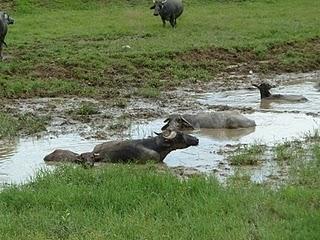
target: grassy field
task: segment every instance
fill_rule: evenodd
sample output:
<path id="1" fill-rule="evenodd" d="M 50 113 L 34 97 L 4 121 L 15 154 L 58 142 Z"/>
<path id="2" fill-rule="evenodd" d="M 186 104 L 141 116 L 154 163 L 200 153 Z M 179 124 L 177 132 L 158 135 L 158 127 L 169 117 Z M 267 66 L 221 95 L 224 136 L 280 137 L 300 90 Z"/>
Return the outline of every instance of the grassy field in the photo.
<path id="1" fill-rule="evenodd" d="M 240 239 L 318 239 L 320 232 L 320 192 L 319 188 L 320 154 L 320 141 L 318 136 L 315 143 L 309 143 L 308 147 L 293 158 L 286 157 L 287 164 L 291 167 L 289 180 L 287 185 L 274 189 L 267 185 L 252 184 L 248 177 L 238 175 L 225 186 L 221 185 L 214 178 L 194 177 L 184 182 L 167 172 L 159 171 L 156 165 L 115 165 L 103 168 L 89 169 L 66 167 L 59 168 L 52 173 L 43 173 L 27 185 L 5 188 L 0 194 L 0 231 L 2 240 L 27 239 L 33 240 L 44 239 Z M 292 156 L 295 151 L 291 144 L 287 143 L 276 147 L 284 149 Z"/>
<path id="2" fill-rule="evenodd" d="M 200 0 L 195 3 L 189 0 L 185 0 L 185 11 L 176 29 L 162 28 L 161 19 L 151 16 L 150 1 L 140 0 L 91 0 L 19 0 L 11 1 L 5 0 L 0 2 L 0 8 L 6 8 L 16 20 L 16 24 L 10 27 L 5 52 L 6 60 L 0 63 L 0 96 L 3 102 L 9 98 L 47 96 L 89 96 L 97 98 L 115 98 L 115 103 L 125 107 L 125 98 L 135 95 L 156 98 L 172 87 L 201 82 L 215 81 L 217 74 L 224 72 L 246 73 L 250 70 L 267 73 L 320 70 L 320 31 L 319 24 L 320 2 L 313 0 L 286 0 L 218 1 Z M 225 185 L 220 184 L 214 177 L 195 177 L 183 182 L 167 171 L 159 171 L 158 166 L 149 164 L 143 166 L 129 165 L 116 165 L 100 168 L 86 169 L 70 166 L 60 167 L 52 172 L 42 172 L 28 184 L 4 187 L 0 192 L 0 240 L 81 239 L 287 239 L 318 239 L 320 235 L 320 139 L 318 135 L 309 139 L 306 145 L 293 145 L 289 143 L 278 145 L 273 151 L 272 156 L 278 164 L 291 166 L 287 185 L 275 188 L 267 184 L 254 184 L 249 181 L 249 177 L 238 174 Z M 0 138 L 17 135 L 21 131 L 26 133 L 44 129 L 47 120 L 31 115 L 0 113 Z M 265 150 L 259 146 L 250 146 L 236 152 L 229 161 L 236 166 L 260 164 Z M 72 111 L 70 115 L 85 117 L 98 111 L 93 105 L 83 105 Z M 230 70 L 229 65 L 240 65 Z"/>
<path id="3" fill-rule="evenodd" d="M 196 3 L 185 1 L 185 11 L 174 30 L 169 27 L 162 28 L 160 19 L 153 16 L 150 8 L 150 1 L 97 1 L 56 1 L 16 0 L 11 6 L 11 14 L 16 20 L 16 24 L 11 27 L 7 39 L 9 47 L 4 50 L 8 60 L 0 64 L 0 96 L 8 98 L 43 96 L 62 96 L 69 95 L 90 96 L 98 98 L 125 97 L 135 94 L 145 97 L 158 97 L 162 91 L 184 84 L 199 82 L 214 81 L 217 74 L 230 71 L 227 66 L 242 63 L 248 64 L 232 70 L 240 73 L 252 70 L 259 72 L 309 71 L 320 68 L 320 41 L 319 16 L 320 2 L 312 0 L 252 1 L 200 1 Z M 7 1 L 3 6 L 9 6 Z"/>

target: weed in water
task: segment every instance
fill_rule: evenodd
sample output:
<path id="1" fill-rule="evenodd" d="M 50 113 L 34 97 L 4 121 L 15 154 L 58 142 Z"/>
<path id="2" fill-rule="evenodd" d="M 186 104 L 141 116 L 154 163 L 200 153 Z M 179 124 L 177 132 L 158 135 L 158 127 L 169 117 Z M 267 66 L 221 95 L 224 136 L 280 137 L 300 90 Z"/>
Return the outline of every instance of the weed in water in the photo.
<path id="1" fill-rule="evenodd" d="M 291 161 L 302 158 L 305 151 L 304 151 L 302 142 L 300 141 L 290 141 L 292 142 L 287 142 L 276 145 L 274 153 L 274 157 L 276 161 L 280 162 L 284 162 L 288 163 Z"/>
<path id="2" fill-rule="evenodd" d="M 261 159 L 265 151 L 265 147 L 266 146 L 262 145 L 255 144 L 255 145 L 240 147 L 229 157 L 229 161 L 231 165 L 257 165 Z"/>

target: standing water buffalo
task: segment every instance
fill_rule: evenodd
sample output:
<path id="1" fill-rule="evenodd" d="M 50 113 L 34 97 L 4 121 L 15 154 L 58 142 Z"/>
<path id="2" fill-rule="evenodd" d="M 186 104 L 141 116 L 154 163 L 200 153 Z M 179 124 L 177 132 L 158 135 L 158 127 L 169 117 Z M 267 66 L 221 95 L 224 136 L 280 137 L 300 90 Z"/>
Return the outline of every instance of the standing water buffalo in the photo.
<path id="1" fill-rule="evenodd" d="M 154 9 L 154 16 L 156 16 L 160 15 L 163 23 L 163 27 L 164 25 L 165 27 L 166 21 L 169 21 L 172 27 L 176 27 L 176 19 L 182 14 L 183 10 L 183 5 L 181 0 L 154 0 L 154 5 L 149 9 Z"/>
<path id="2" fill-rule="evenodd" d="M 209 128 L 213 129 L 226 128 L 231 129 L 252 127 L 256 126 L 255 122 L 249 119 L 237 112 L 233 111 L 224 111 L 222 112 L 207 112 L 199 113 L 195 115 L 188 114 L 180 115 L 177 114 L 171 115 L 164 121 L 167 124 L 162 127 L 162 130 L 171 129 L 183 131 L 184 130 L 188 130 L 200 128 Z"/>
<path id="3" fill-rule="evenodd" d="M 5 38 L 8 30 L 8 25 L 13 24 L 14 24 L 14 19 L 10 18 L 10 17 L 7 13 L 3 12 L 0 12 L 0 60 L 4 59 L 3 58 L 2 52 L 3 50 L 3 46 L 7 46 L 5 42 Z"/>
<path id="4" fill-rule="evenodd" d="M 145 139 L 118 141 L 112 141 L 100 144 L 95 147 L 92 152 L 82 153 L 80 155 L 67 150 L 56 150 L 43 158 L 46 161 L 63 161 L 80 163 L 91 166 L 96 162 L 121 162 L 123 163 L 133 161 L 140 163 L 144 163 L 149 160 L 152 160 L 158 162 L 162 162 L 167 155 L 173 150 L 187 148 L 190 146 L 194 146 L 198 145 L 199 141 L 198 139 L 190 135 L 177 131 L 166 130 L 156 136 Z"/>
<path id="5" fill-rule="evenodd" d="M 292 102 L 304 102 L 308 101 L 308 99 L 301 95 L 289 95 L 275 94 L 271 94 L 269 90 L 274 87 L 267 83 L 263 83 L 259 85 L 255 84 L 251 84 L 254 86 L 259 89 L 260 93 L 261 100 L 277 101 Z"/>

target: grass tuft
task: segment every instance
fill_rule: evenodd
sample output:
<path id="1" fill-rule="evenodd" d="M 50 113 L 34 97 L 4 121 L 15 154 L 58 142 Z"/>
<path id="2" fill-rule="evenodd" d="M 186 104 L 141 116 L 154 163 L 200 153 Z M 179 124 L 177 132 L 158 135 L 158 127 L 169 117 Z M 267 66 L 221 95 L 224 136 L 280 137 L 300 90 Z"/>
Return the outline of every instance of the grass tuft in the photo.
<path id="1" fill-rule="evenodd" d="M 237 166 L 246 165 L 258 165 L 259 163 L 262 159 L 261 158 L 263 155 L 266 149 L 264 145 L 260 145 L 256 144 L 254 145 L 240 147 L 234 152 L 233 153 L 229 158 L 230 165 L 239 165 Z"/>

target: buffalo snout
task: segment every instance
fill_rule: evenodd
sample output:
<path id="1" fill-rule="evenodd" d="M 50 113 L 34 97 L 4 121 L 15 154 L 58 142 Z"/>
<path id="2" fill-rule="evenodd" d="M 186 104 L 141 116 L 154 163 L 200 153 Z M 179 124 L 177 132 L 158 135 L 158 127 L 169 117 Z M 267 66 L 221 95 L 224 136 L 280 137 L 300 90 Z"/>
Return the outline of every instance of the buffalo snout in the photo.
<path id="1" fill-rule="evenodd" d="M 190 146 L 197 146 L 199 143 L 199 139 L 193 136 L 189 135 L 186 134 L 184 137 L 186 144 Z"/>

